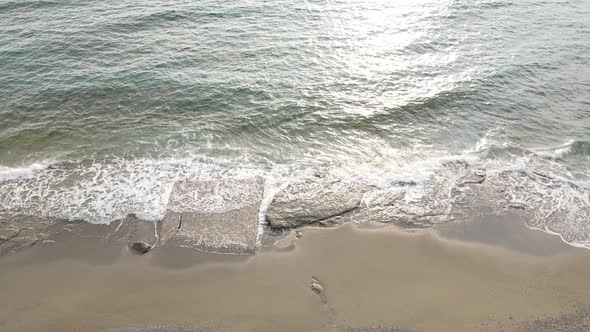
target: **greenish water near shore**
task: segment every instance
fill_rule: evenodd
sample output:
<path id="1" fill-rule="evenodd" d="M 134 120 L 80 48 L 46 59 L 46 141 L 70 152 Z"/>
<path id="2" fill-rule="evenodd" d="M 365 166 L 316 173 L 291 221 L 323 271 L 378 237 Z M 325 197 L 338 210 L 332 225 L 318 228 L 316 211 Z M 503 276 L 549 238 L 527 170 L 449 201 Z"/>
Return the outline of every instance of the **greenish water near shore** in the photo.
<path id="1" fill-rule="evenodd" d="M 509 174 L 503 183 L 511 195 L 509 199 L 537 211 L 530 225 L 566 235 L 567 240 L 585 245 L 589 243 L 590 184 L 590 4 L 586 1 L 333 1 L 329 2 L 255 1 L 142 1 L 130 3 L 110 0 L 98 2 L 70 1 L 0 1 L 0 213 L 44 215 L 106 223 L 132 212 L 150 219 L 161 218 L 172 182 L 180 178 L 212 179 L 256 174 L 266 176 L 269 187 L 325 169 L 347 178 L 389 189 L 412 183 L 419 198 L 432 195 L 429 188 L 449 178 L 449 162 L 485 169 L 488 174 Z M 542 220 L 556 211 L 562 221 L 551 225 Z M 534 171 L 550 178 L 535 177 Z"/>

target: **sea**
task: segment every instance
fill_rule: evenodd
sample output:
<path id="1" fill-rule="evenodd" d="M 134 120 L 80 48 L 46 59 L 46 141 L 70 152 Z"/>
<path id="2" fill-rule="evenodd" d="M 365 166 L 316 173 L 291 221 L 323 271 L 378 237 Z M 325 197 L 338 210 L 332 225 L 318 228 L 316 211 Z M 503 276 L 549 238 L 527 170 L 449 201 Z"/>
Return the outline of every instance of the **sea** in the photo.
<path id="1" fill-rule="evenodd" d="M 345 180 L 368 184 L 382 192 L 405 190 L 405 205 L 435 202 L 433 209 L 449 211 L 457 200 L 453 193 L 458 177 L 466 168 L 485 174 L 485 183 L 494 184 L 494 210 L 519 210 L 529 227 L 557 235 L 574 246 L 590 248 L 590 2 L 586 0 L 234 0 L 166 1 L 0 0 L 0 218 L 7 220 L 19 215 L 108 223 L 133 213 L 148 221 L 162 219 L 173 183 L 181 179 L 209 180 L 261 176 L 266 180 L 265 203 L 285 184 L 326 172 Z"/>

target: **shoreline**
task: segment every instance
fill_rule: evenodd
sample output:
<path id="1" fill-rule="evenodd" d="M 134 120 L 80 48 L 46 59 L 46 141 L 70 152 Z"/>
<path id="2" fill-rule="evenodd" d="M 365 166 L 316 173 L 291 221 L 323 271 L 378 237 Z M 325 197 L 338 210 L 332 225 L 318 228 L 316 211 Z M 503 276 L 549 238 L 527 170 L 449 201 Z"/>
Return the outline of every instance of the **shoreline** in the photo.
<path id="1" fill-rule="evenodd" d="M 252 330 L 300 330 L 319 331 L 352 330 L 465 331 L 529 331 L 531 327 L 543 332 L 542 325 L 567 314 L 587 317 L 590 291 L 586 286 L 590 273 L 590 252 L 565 245 L 556 237 L 528 229 L 517 218 L 488 216 L 469 223 L 453 223 L 440 229 L 410 230 L 374 224 L 347 224 L 333 228 L 304 227 L 300 239 L 292 232 L 272 245 L 260 248 L 254 256 L 207 254 L 190 249 L 160 247 L 143 256 L 132 254 L 125 245 L 104 242 L 98 238 L 66 237 L 60 242 L 28 249 L 0 258 L 0 290 L 10 300 L 0 304 L 0 328 L 13 331 L 23 330 L 96 331 L 146 326 L 169 329 Z M 311 288 L 314 277 L 324 290 L 320 295 Z M 507 231 L 516 235 L 506 238 Z M 564 324 L 580 324 L 573 321 Z"/>

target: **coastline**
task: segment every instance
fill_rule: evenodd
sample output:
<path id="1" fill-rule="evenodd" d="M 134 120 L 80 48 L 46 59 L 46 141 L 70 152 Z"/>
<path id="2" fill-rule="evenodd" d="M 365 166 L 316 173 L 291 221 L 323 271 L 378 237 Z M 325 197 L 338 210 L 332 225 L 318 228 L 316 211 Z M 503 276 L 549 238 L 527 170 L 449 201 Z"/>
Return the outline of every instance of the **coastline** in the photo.
<path id="1" fill-rule="evenodd" d="M 0 329 L 14 331 L 70 331 L 133 330 L 151 326 L 151 330 L 265 330 L 297 330 L 320 331 L 347 330 L 470 331 L 543 331 L 543 324 L 560 321 L 559 317 L 579 317 L 565 320 L 565 331 L 575 331 L 574 325 L 587 323 L 590 291 L 586 286 L 590 273 L 590 251 L 567 246 L 557 237 L 528 229 L 517 218 L 488 216 L 471 223 L 456 223 L 445 225 L 444 229 L 406 230 L 391 226 L 349 223 L 333 228 L 301 227 L 302 236 L 297 238 L 294 231 L 271 246 L 259 248 L 255 255 L 214 255 L 189 249 L 161 247 L 143 256 L 132 254 L 125 245 L 104 242 L 100 237 L 66 237 L 55 243 L 34 247 L 0 258 L 0 289 L 7 300 L 0 303 Z M 322 285 L 322 294 L 315 293 L 310 287 L 314 277 Z M 539 252 L 539 241 L 545 244 Z M 513 236 L 505 237 L 507 229 Z"/>
<path id="2" fill-rule="evenodd" d="M 0 332 L 63 331 L 123 332 L 200 331 L 590 332 L 590 42 L 590 1 L 154 1 L 23 1 L 0 2 L 0 315 Z"/>

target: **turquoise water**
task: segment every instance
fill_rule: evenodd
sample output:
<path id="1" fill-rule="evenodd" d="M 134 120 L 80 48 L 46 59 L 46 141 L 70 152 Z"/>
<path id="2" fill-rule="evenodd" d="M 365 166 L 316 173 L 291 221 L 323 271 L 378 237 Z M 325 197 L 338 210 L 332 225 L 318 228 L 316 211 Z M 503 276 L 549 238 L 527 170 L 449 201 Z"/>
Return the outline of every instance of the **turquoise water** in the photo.
<path id="1" fill-rule="evenodd" d="M 543 170 L 558 179 L 559 190 L 532 179 L 512 179 L 506 184 L 515 190 L 514 197 L 532 206 L 549 192 L 548 212 L 572 203 L 577 211 L 564 217 L 565 223 L 549 227 L 577 243 L 589 242 L 590 112 L 590 5 L 589 1 L 388 1 L 382 0 L 300 1 L 69 1 L 0 1 L 0 204 L 5 214 L 45 215 L 103 223 L 133 212 L 150 219 L 161 218 L 172 182 L 180 178 L 206 179 L 257 174 L 265 176 L 270 187 L 325 169 L 340 175 L 384 187 L 405 183 L 428 186 L 451 159 L 496 172 Z M 548 226 L 538 219 L 533 226 Z"/>

